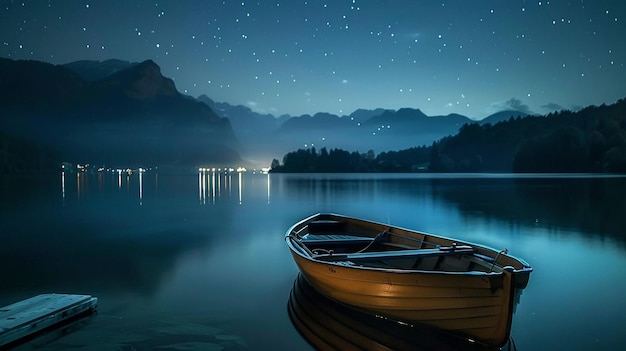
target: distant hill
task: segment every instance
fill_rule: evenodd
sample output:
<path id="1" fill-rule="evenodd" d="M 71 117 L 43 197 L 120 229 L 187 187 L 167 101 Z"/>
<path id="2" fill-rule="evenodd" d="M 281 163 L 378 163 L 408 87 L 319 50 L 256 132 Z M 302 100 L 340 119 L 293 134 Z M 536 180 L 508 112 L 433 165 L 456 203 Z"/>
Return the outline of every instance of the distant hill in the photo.
<path id="1" fill-rule="evenodd" d="M 480 172 L 555 173 L 617 173 L 626 174 L 626 99 L 622 99 L 611 105 L 592 106 L 573 112 L 564 110 L 544 116 L 508 117 L 502 114 L 490 120 L 501 119 L 498 123 L 469 123 L 462 125 L 458 133 L 440 139 L 428 146 L 413 147 L 398 151 L 381 152 L 377 156 L 373 153 L 351 152 L 337 148 L 299 148 L 284 155 L 282 162 L 277 159 L 272 163 L 272 172 L 461 172 L 465 173 Z M 429 118 L 417 110 L 406 110 L 399 113 L 380 116 L 378 122 L 385 120 L 391 123 L 411 123 L 416 119 Z M 464 121 L 460 116 L 446 116 L 453 120 Z"/>
<path id="2" fill-rule="evenodd" d="M 502 113 L 500 123 L 477 123 L 465 125 L 456 135 L 442 139 L 434 144 L 431 153 L 430 170 L 437 172 L 474 172 L 478 171 L 503 172 L 582 173 L 601 172 L 626 173 L 626 100 L 622 99 L 611 105 L 590 106 L 575 112 L 565 110 L 543 116 L 528 116 L 521 118 L 511 118 Z"/>
<path id="3" fill-rule="evenodd" d="M 463 124 L 472 122 L 469 118 L 459 115 L 437 116 L 429 117 L 418 109 L 403 108 L 397 111 L 380 109 L 367 111 L 362 109 L 349 116 L 338 116 L 326 113 L 319 113 L 312 116 L 306 115 L 292 118 L 284 122 L 278 132 L 278 139 L 295 148 L 313 144 L 318 147 L 337 148 L 362 152 L 370 150 L 377 152 L 402 149 L 424 145 L 429 145 L 434 141 L 448 135 L 455 134 Z"/>
<path id="4" fill-rule="evenodd" d="M 100 70 L 97 63 L 84 61 L 80 63 L 57 66 L 41 62 L 0 59 L 0 129 L 19 138 L 58 149 L 63 161 L 134 165 L 192 165 L 216 163 L 227 165 L 241 162 L 237 149 L 239 145 L 228 119 L 216 115 L 207 105 L 186 97 L 178 92 L 172 80 L 162 76 L 158 65 L 150 60 L 120 68 L 125 65 L 120 61 L 105 61 Z M 104 78 L 90 81 L 80 76 L 88 76 L 94 79 L 108 72 Z M 78 68 L 80 74 L 66 67 Z M 121 69 L 112 70 L 113 65 Z"/>
<path id="5" fill-rule="evenodd" d="M 292 117 L 287 114 L 278 118 L 270 114 L 262 114 L 252 111 L 249 107 L 240 105 L 233 105 L 223 102 L 216 102 L 205 95 L 200 95 L 197 100 L 207 105 L 221 117 L 226 118 L 230 121 L 236 138 L 240 141 L 241 145 L 240 151 L 243 157 L 252 162 L 259 167 L 269 167 L 268 161 L 285 150 L 280 145 L 275 139 L 277 131 L 282 123 Z"/>
<path id="6" fill-rule="evenodd" d="M 217 114 L 230 120 L 236 135 L 242 144 L 242 152 L 256 154 L 251 157 L 275 157 L 297 148 L 314 146 L 330 148 L 339 148 L 364 152 L 371 150 L 379 152 L 398 150 L 431 144 L 435 141 L 447 136 L 456 134 L 461 127 L 469 123 L 494 124 L 515 117 L 527 117 L 525 113 L 512 110 L 502 111 L 491 115 L 478 122 L 460 114 L 451 114 L 443 116 L 428 116 L 418 109 L 404 108 L 398 110 L 384 109 L 358 109 L 349 115 L 340 116 L 322 112 L 311 115 L 292 116 L 284 115 L 277 118 L 271 114 L 260 114 L 245 106 L 237 106 L 222 102 L 215 102 L 204 94 L 197 99 L 213 109 Z"/>
<path id="7" fill-rule="evenodd" d="M 241 137 L 248 137 L 277 129 L 284 120 L 291 117 L 287 115 L 281 119 L 277 118 L 270 114 L 264 114 L 256 113 L 246 106 L 238 105 L 231 105 L 227 103 L 217 103 L 205 95 L 201 95 L 198 100 L 206 104 L 215 112 L 222 117 L 228 118 L 233 126 L 236 134 Z"/>
<path id="8" fill-rule="evenodd" d="M 349 115 L 350 119 L 355 121 L 358 122 L 363 122 L 370 119 L 370 118 L 378 116 L 384 114 L 384 113 L 389 111 L 393 111 L 394 110 L 378 108 L 373 110 L 363 109 L 358 109 Z"/>
<path id="9" fill-rule="evenodd" d="M 83 60 L 57 66 L 42 62 L 0 59 L 0 129 L 22 140 L 60 148 L 60 154 L 67 159 L 83 159 L 89 162 L 143 162 L 177 164 L 218 163 L 241 163 L 241 156 L 259 166 L 267 166 L 270 160 L 295 149 L 312 147 L 332 149 L 337 148 L 365 153 L 371 150 L 377 153 L 431 145 L 435 141 L 457 133 L 464 125 L 476 122 L 463 115 L 429 116 L 418 109 L 404 108 L 397 110 L 381 109 L 358 109 L 349 115 L 340 116 L 323 112 L 312 115 L 293 116 L 287 115 L 276 117 L 270 114 L 258 113 L 246 106 L 217 102 L 204 95 L 196 99 L 179 93 L 171 79 L 162 76 L 159 66 L 150 60 L 139 63 L 120 60 L 93 61 Z M 496 123 L 526 114 L 516 111 L 502 111 L 477 122 L 481 125 Z"/>
<path id="10" fill-rule="evenodd" d="M 349 115 L 340 116 L 323 112 L 312 115 L 291 116 L 287 115 L 277 118 L 270 114 L 259 114 L 244 106 L 234 106 L 227 103 L 217 103 L 205 95 L 197 98 L 209 106 L 218 114 L 230 120 L 236 135 L 242 144 L 242 152 L 249 157 L 271 159 L 295 149 L 303 147 L 325 147 L 329 149 L 336 148 L 364 152 L 371 150 L 378 152 L 403 149 L 430 144 L 443 137 L 457 133 L 460 127 L 473 121 L 464 115 L 454 114 L 443 116 L 428 116 L 418 109 L 404 108 L 399 110 L 381 109 L 358 109 Z"/>
<path id="11" fill-rule="evenodd" d="M 329 113 L 319 112 L 312 116 L 310 115 L 304 115 L 286 120 L 281 126 L 280 128 L 283 133 L 298 133 L 303 130 L 312 131 L 319 131 L 326 132 L 338 128 L 348 128 L 354 126 L 353 122 L 347 118 L 343 118 Z"/>
<path id="12" fill-rule="evenodd" d="M 426 134 L 427 135 L 447 135 L 455 133 L 463 125 L 473 121 L 467 117 L 457 114 L 452 114 L 444 116 L 428 116 L 418 109 L 407 108 L 403 108 L 396 111 L 387 111 L 381 115 L 375 116 L 362 123 L 367 126 L 384 127 L 388 129 L 392 128 L 397 129 L 397 133 L 412 135 Z"/>

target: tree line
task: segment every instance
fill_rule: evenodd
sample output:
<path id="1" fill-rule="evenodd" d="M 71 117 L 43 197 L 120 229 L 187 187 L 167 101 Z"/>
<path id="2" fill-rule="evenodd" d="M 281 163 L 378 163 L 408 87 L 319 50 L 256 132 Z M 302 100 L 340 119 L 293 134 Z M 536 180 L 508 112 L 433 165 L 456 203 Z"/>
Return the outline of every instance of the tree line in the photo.
<path id="1" fill-rule="evenodd" d="M 372 149 L 366 153 L 350 152 L 337 148 L 329 150 L 324 147 L 318 151 L 315 147 L 304 149 L 299 149 L 284 156 L 282 165 L 276 158 L 272 161 L 271 172 L 299 173 L 304 172 L 314 173 L 351 172 L 402 172 L 424 170 L 428 163 L 430 147 L 422 146 L 404 150 L 383 152 L 376 156 Z"/>
<path id="2" fill-rule="evenodd" d="M 284 155 L 282 164 L 275 158 L 270 168 L 275 172 L 411 172 L 418 171 L 441 172 L 480 172 L 615 173 L 626 173 L 626 99 L 621 99 L 613 105 L 591 106 L 576 112 L 566 110 L 542 116 L 517 117 L 494 124 L 473 123 L 462 126 L 457 134 L 435 141 L 429 146 L 420 146 L 398 151 L 383 152 L 377 155 L 371 150 L 364 154 L 337 149 L 327 150 L 323 148 L 318 152 L 315 148 L 301 149 Z"/>

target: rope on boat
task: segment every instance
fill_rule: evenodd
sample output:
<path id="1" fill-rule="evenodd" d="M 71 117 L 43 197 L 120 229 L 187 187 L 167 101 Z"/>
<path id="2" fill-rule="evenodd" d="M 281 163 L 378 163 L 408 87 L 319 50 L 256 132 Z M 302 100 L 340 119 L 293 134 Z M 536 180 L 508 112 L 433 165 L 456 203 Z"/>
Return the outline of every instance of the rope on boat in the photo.
<path id="1" fill-rule="evenodd" d="M 495 265 L 497 260 L 501 254 L 508 254 L 508 250 L 507 248 L 503 248 L 505 249 L 499 251 L 497 255 L 496 255 L 490 268 L 488 273 L 491 273 Z"/>
<path id="2" fill-rule="evenodd" d="M 325 254 L 332 256 L 334 252 L 334 250 L 329 250 L 321 248 L 317 248 L 312 250 L 312 253 L 316 255 Z"/>
<path id="3" fill-rule="evenodd" d="M 373 244 L 382 239 L 384 235 L 388 233 L 387 230 L 384 230 L 384 231 L 377 234 L 371 242 L 367 244 L 364 248 L 356 252 L 357 253 L 361 253 L 365 251 L 370 248 Z"/>
<path id="4" fill-rule="evenodd" d="M 313 257 L 314 255 L 312 251 L 305 245 L 301 242 L 301 238 L 298 234 L 302 231 L 300 230 L 296 232 L 291 232 L 289 235 L 290 240 L 295 243 L 298 247 L 302 248 L 309 256 Z"/>
<path id="5" fill-rule="evenodd" d="M 297 239 L 302 239 L 302 236 L 301 238 L 300 233 L 306 229 L 308 227 L 304 226 L 298 230 L 294 231 L 291 232 L 290 235 L 294 235 Z"/>

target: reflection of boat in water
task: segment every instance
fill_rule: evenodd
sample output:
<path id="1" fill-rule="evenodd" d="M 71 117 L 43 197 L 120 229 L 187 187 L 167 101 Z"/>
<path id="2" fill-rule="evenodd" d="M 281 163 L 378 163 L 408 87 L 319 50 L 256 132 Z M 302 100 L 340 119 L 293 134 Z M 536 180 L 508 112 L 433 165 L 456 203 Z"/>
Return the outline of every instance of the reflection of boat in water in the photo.
<path id="1" fill-rule="evenodd" d="M 286 234 L 286 240 L 295 261 L 305 279 L 319 292 L 332 299 L 375 315 L 383 316 L 394 320 L 431 326 L 454 333 L 487 345 L 501 346 L 509 339 L 516 291 L 526 287 L 532 269 L 527 263 L 507 254 L 506 250 L 498 251 L 483 246 L 382 224 L 333 214 L 317 214 L 303 220 L 291 227 Z"/>
<path id="2" fill-rule="evenodd" d="M 415 326 L 396 322 L 361 312 L 329 299 L 319 293 L 308 284 L 300 273 L 294 283 L 288 303 L 288 312 L 293 324 L 303 337 L 314 347 L 321 350 L 449 350 L 472 350 L 477 351 L 496 350 L 496 348 L 489 348 L 435 328 L 424 326 Z"/>

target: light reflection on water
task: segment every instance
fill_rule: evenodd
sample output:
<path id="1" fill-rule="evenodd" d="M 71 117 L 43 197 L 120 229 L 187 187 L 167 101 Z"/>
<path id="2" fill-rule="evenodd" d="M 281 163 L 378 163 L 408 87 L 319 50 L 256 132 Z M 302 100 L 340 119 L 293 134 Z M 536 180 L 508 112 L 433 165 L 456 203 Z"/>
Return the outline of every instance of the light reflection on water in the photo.
<path id="1" fill-rule="evenodd" d="M 500 249 L 507 247 L 511 253 L 528 261 L 535 268 L 514 317 L 512 334 L 519 350 L 551 350 L 555 344 L 564 349 L 619 349 L 626 341 L 622 326 L 626 324 L 626 309 L 621 296 L 626 284 L 626 224 L 623 201 L 626 196 L 626 179 L 622 177 L 547 177 L 488 175 L 471 176 L 465 175 L 304 175 L 201 172 L 185 175 L 148 172 L 94 174 L 65 172 L 53 179 L 39 177 L 3 179 L 0 188 L 0 256 L 4 262 L 0 269 L 0 306 L 40 293 L 56 292 L 87 293 L 100 297 L 100 314 L 79 332 L 66 337 L 67 342 L 96 339 L 114 349 L 149 348 L 186 341 L 213 344 L 228 349 L 296 349 L 308 348 L 289 320 L 286 307 L 297 271 L 282 238 L 286 229 L 296 221 L 315 212 L 331 211 L 476 242 Z M 218 330 L 220 340 L 199 335 Z M 188 332 L 182 336 L 171 327 Z"/>

